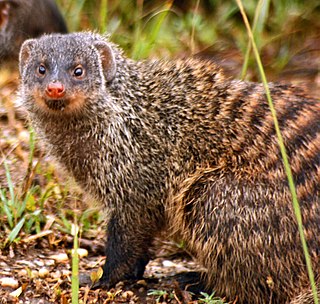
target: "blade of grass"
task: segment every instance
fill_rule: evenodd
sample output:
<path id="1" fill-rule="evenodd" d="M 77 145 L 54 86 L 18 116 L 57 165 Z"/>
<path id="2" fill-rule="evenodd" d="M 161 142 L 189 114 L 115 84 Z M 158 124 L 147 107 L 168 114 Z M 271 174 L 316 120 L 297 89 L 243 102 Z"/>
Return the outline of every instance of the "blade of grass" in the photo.
<path id="1" fill-rule="evenodd" d="M 67 9 L 69 17 L 69 21 L 68 23 L 70 27 L 70 32 L 76 31 L 78 30 L 80 26 L 81 12 L 83 12 L 83 8 L 86 0 L 79 0 L 74 2 L 70 1 L 70 4 L 68 9 Z"/>
<path id="2" fill-rule="evenodd" d="M 252 29 L 252 31 L 255 38 L 259 32 L 261 35 L 266 18 L 267 15 L 266 12 L 269 8 L 269 6 L 270 0 L 259 0 L 255 10 L 254 19 Z M 249 39 L 246 50 L 246 54 L 245 55 L 240 78 L 244 80 L 247 73 L 248 66 L 251 50 L 252 49 L 251 40 Z M 260 17 L 262 14 L 262 10 L 264 7 L 264 13 L 261 19 Z"/>
<path id="3" fill-rule="evenodd" d="M 105 33 L 107 29 L 107 21 L 108 5 L 108 1 L 106 0 L 101 0 L 100 9 L 99 19 L 100 31 L 101 33 Z"/>
<path id="4" fill-rule="evenodd" d="M 190 40 L 190 44 L 191 54 L 193 55 L 195 51 L 195 45 L 194 41 L 195 33 L 195 24 L 196 14 L 198 13 L 200 2 L 200 0 L 197 0 L 195 8 L 193 13 L 192 28 Z"/>
<path id="5" fill-rule="evenodd" d="M 0 197 L 3 202 L 3 210 L 7 217 L 7 221 L 9 225 L 10 228 L 13 228 L 14 224 L 13 219 L 13 214 L 12 214 L 10 206 L 9 207 L 10 199 L 9 201 L 6 197 L 5 191 L 3 190 L 1 190 L 0 193 Z"/>
<path id="6" fill-rule="evenodd" d="M 72 287 L 72 304 L 78 304 L 79 300 L 78 294 L 79 292 L 79 265 L 78 244 L 78 227 L 76 217 L 75 215 L 74 223 L 72 229 L 72 233 L 74 238 L 72 256 L 72 281 L 71 279 Z"/>
<path id="7" fill-rule="evenodd" d="M 249 37 L 251 41 L 253 50 L 258 66 L 260 74 L 264 87 L 266 94 L 267 99 L 269 106 L 274 122 L 276 132 L 280 149 L 285 169 L 287 176 L 289 187 L 292 197 L 293 207 L 295 214 L 297 220 L 299 233 L 305 257 L 307 268 L 309 278 L 312 290 L 314 301 L 315 304 L 319 303 L 317 294 L 317 290 L 315 282 L 314 274 L 312 269 L 312 265 L 304 233 L 304 229 L 303 225 L 301 212 L 300 207 L 298 200 L 295 186 L 290 165 L 289 162 L 284 144 L 283 138 L 280 129 L 275 109 L 272 101 L 271 96 L 266 77 L 264 71 L 260 56 L 257 48 L 251 28 L 243 6 L 241 0 L 236 0 L 243 18 Z"/>
<path id="8" fill-rule="evenodd" d="M 9 189 L 10 199 L 12 203 L 13 203 L 15 199 L 14 188 L 11 177 L 10 171 L 8 166 L 5 160 L 4 162 L 5 172 L 8 185 Z"/>
<path id="9" fill-rule="evenodd" d="M 148 40 L 148 44 L 146 54 L 146 56 L 148 56 L 153 47 L 155 42 L 157 38 L 162 25 L 172 6 L 173 2 L 173 0 L 170 0 L 166 2 L 163 9 L 152 16 L 150 19 L 153 18 L 158 15 L 158 18 L 152 30 Z"/>
<path id="10" fill-rule="evenodd" d="M 143 0 L 137 0 L 137 7 L 134 16 L 135 21 L 134 34 L 134 44 L 132 50 L 131 57 L 135 59 L 138 55 L 140 51 L 141 43 L 141 39 L 142 35 L 141 34 L 142 28 L 141 23 L 143 11 Z"/>
<path id="11" fill-rule="evenodd" d="M 34 195 L 37 190 L 37 187 L 32 187 L 27 191 L 26 195 L 23 199 L 23 201 L 18 203 L 17 205 L 16 212 L 16 217 L 19 218 L 21 217 L 26 210 L 27 204 L 32 197 L 34 200 Z"/>
<path id="12" fill-rule="evenodd" d="M 12 243 L 16 238 L 23 226 L 25 222 L 25 217 L 23 217 L 14 228 L 10 233 L 8 237 L 5 242 L 5 244 L 10 243 Z"/>
<path id="13" fill-rule="evenodd" d="M 146 23 L 149 23 L 152 19 L 157 18 L 156 20 L 144 41 L 142 41 L 143 38 L 141 26 L 141 16 L 135 33 L 135 43 L 132 54 L 132 58 L 137 59 L 148 57 L 154 46 L 155 42 L 157 38 L 162 25 L 172 6 L 174 0 L 170 0 L 165 3 L 163 8 L 155 13 L 148 19 Z M 143 15 L 142 14 L 142 7 L 141 10 L 139 14 Z"/>
<path id="14" fill-rule="evenodd" d="M 3 210 L 4 212 L 7 216 L 7 220 L 10 228 L 13 228 L 14 224 L 14 218 L 12 213 L 11 206 L 13 203 L 12 199 L 14 199 L 14 195 L 13 188 L 10 186 L 12 185 L 10 172 L 4 155 L 2 155 L 3 157 L 3 163 L 5 168 L 5 172 L 9 189 L 9 193 L 10 197 L 8 199 L 7 197 L 7 193 L 5 189 L 0 189 L 0 198 L 3 204 Z"/>
<path id="15" fill-rule="evenodd" d="M 35 146 L 35 134 L 33 129 L 30 125 L 29 130 L 29 151 L 30 149 L 29 156 L 27 172 L 25 176 L 22 188 L 22 193 L 21 198 L 24 199 L 28 194 L 29 189 L 30 191 L 32 181 L 36 170 L 39 163 L 39 160 L 35 166 L 33 165 Z"/>

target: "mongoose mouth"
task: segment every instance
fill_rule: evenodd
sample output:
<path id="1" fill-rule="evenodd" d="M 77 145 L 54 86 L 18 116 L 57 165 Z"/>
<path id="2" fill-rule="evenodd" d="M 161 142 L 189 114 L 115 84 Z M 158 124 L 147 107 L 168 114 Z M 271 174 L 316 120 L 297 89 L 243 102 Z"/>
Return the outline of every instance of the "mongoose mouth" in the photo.
<path id="1" fill-rule="evenodd" d="M 64 111 L 64 110 L 68 104 L 68 102 L 66 100 L 62 99 L 45 99 L 45 103 L 49 109 L 56 111 Z"/>

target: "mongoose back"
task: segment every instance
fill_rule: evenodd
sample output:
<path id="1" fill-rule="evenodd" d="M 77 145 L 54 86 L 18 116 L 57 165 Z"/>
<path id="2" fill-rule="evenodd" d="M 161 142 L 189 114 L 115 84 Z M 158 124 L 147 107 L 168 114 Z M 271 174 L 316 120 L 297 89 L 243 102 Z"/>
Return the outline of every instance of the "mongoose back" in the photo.
<path id="1" fill-rule="evenodd" d="M 120 49 L 103 36 L 88 32 L 63 35 L 55 34 L 24 42 L 20 54 L 20 66 L 21 78 L 20 97 L 39 136 L 50 154 L 70 172 L 85 191 L 104 204 L 110 217 L 107 229 L 106 260 L 103 275 L 97 286 L 108 288 L 120 280 L 141 278 L 149 259 L 148 250 L 158 232 L 166 228 L 168 233 L 184 241 L 188 250 L 206 269 L 203 279 L 208 288 L 230 301 L 237 299 L 237 303 L 309 303 L 311 298 L 306 267 L 287 183 L 272 119 L 261 84 L 227 79 L 219 67 L 211 62 L 194 59 L 160 60 L 136 62 L 125 57 Z M 318 278 L 320 247 L 320 102 L 305 96 L 303 92 L 288 85 L 269 84 L 292 169 L 301 206 L 304 227 L 314 269 Z"/>
<path id="2" fill-rule="evenodd" d="M 44 33 L 50 33 L 54 32 L 65 33 L 68 31 L 64 20 L 54 0 L 0 0 L 0 62 L 2 63 L 8 60 L 17 60 L 21 45 L 25 39 L 37 37 Z"/>

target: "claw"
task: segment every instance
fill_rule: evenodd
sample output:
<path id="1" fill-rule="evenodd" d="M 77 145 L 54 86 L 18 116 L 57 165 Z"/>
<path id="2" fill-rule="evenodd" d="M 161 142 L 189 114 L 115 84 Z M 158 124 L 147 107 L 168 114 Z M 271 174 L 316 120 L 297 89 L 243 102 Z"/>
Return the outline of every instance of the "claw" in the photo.
<path id="1" fill-rule="evenodd" d="M 101 280 L 96 281 L 98 282 L 92 283 L 92 284 L 90 288 L 91 290 L 102 289 L 109 289 L 109 287 L 110 287 L 108 283 L 103 280 L 99 279 Z"/>

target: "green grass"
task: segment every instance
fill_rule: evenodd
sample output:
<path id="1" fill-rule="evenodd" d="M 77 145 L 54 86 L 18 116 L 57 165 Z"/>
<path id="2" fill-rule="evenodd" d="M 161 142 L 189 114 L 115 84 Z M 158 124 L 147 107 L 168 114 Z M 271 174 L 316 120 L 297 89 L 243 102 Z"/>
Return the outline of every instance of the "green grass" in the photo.
<path id="1" fill-rule="evenodd" d="M 42 189 L 38 186 L 31 186 L 31 178 L 36 168 L 33 164 L 35 141 L 33 130 L 30 128 L 29 132 L 30 136 L 29 145 L 29 159 L 27 173 L 21 188 L 22 190 L 16 188 L 12 180 L 9 167 L 3 154 L 4 159 L 3 164 L 5 171 L 8 188 L 6 189 L 0 189 L 0 216 L 6 220 L 0 221 L 0 225 L 7 233 L 7 235 L 3 247 L 19 239 L 18 235 L 22 229 L 26 234 L 30 234 L 31 232 L 40 233 L 41 229 L 41 225 L 45 220 L 43 213 L 44 207 L 44 203 L 50 195 L 50 188 Z"/>
<path id="2" fill-rule="evenodd" d="M 148 296 L 151 296 L 155 298 L 157 304 L 158 303 L 166 302 L 166 300 L 170 300 L 174 299 L 174 294 L 165 290 L 160 290 L 150 289 L 147 293 Z"/>
<path id="3" fill-rule="evenodd" d="M 74 220 L 74 222 L 72 232 L 74 239 L 72 255 L 72 276 L 71 280 L 72 288 L 72 304 L 78 304 L 79 302 L 78 296 L 79 290 L 79 264 L 78 245 L 78 240 L 79 228 L 77 222 L 77 218 L 75 215 Z"/>
<path id="4" fill-rule="evenodd" d="M 204 292 L 201 292 L 201 297 L 200 297 L 198 302 L 204 304 L 224 304 L 225 302 L 220 298 L 215 296 L 215 292 L 214 292 L 211 294 L 210 295 Z"/>
<path id="5" fill-rule="evenodd" d="M 259 46 L 261 43 L 261 38 L 260 40 L 261 35 L 262 35 L 269 9 L 270 4 L 270 0 L 259 0 L 259 1 L 256 7 L 254 17 L 252 28 L 252 32 L 255 43 L 257 47 L 258 52 L 260 51 Z M 241 72 L 240 78 L 244 80 L 247 75 L 248 66 L 251 52 L 252 48 L 252 43 L 251 39 L 249 39 L 247 45 L 246 51 L 245 53 L 243 66 Z"/>
<path id="6" fill-rule="evenodd" d="M 240 14 L 236 1 L 208 0 L 198 0 L 190 1 L 185 10 L 172 5 L 172 1 L 118 1 L 58 0 L 66 17 L 70 31 L 85 29 L 93 29 L 110 33 L 112 40 L 120 45 L 130 57 L 137 59 L 152 57 L 168 57 L 194 54 L 200 52 L 212 53 L 231 50 L 239 52 L 247 62 L 245 70 L 242 75 L 246 74 L 249 80 L 258 78 L 259 72 L 252 53 L 248 44 L 247 33 Z M 259 8 L 257 8 L 258 0 L 246 0 L 244 4 L 249 20 L 254 20 L 254 36 L 260 53 L 264 60 L 267 76 L 280 73 L 294 55 L 302 49 L 301 41 L 306 40 L 307 36 L 317 35 L 320 27 L 320 5 L 318 0 L 311 0 L 307 2 L 300 0 L 269 0 L 259 1 Z"/>

